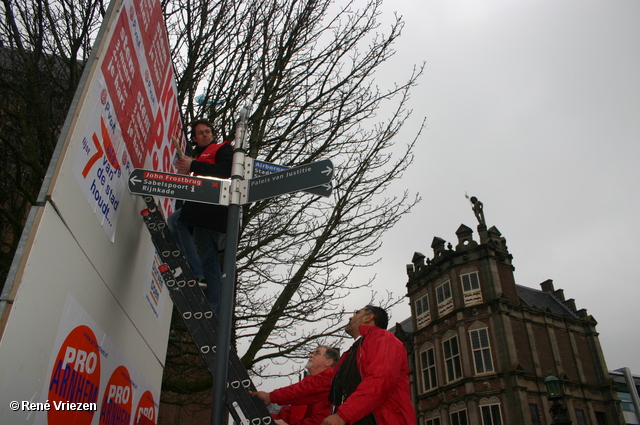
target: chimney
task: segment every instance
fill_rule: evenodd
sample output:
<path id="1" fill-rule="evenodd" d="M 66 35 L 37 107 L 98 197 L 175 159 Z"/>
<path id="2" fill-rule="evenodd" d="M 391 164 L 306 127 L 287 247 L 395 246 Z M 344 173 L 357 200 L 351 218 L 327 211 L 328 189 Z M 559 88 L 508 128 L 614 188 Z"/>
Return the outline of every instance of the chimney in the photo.
<path id="1" fill-rule="evenodd" d="M 542 291 L 547 292 L 554 292 L 554 289 L 553 280 L 549 279 L 540 284 Z"/>
<path id="2" fill-rule="evenodd" d="M 560 289 L 553 291 L 553 295 L 559 300 L 564 302 L 565 300 L 564 293 L 563 289 Z"/>

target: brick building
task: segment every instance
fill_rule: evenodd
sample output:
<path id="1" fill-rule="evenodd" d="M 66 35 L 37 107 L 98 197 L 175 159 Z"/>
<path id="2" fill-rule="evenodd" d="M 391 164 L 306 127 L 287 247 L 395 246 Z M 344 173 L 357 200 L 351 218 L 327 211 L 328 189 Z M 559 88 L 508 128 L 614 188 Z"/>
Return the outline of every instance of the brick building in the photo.
<path id="1" fill-rule="evenodd" d="M 505 239 L 495 227 L 487 229 L 482 212 L 477 210 L 479 242 L 473 240 L 473 229 L 461 224 L 456 233 L 458 240 L 455 247 L 438 237 L 432 239 L 433 259 L 416 252 L 407 268 L 409 279 L 407 286 L 412 311 L 410 355 L 415 370 L 412 381 L 419 425 L 501 425 L 505 424 L 548 425 L 552 423 L 544 380 L 549 374 L 558 377 L 564 385 L 565 397 L 563 401 L 574 425 L 615 425 L 623 423 L 621 408 L 599 343 L 595 320 L 583 309 L 577 310 L 573 299 L 565 299 L 562 289 L 555 290 L 552 280 L 543 281 L 539 290 L 515 284 L 512 261 Z"/>

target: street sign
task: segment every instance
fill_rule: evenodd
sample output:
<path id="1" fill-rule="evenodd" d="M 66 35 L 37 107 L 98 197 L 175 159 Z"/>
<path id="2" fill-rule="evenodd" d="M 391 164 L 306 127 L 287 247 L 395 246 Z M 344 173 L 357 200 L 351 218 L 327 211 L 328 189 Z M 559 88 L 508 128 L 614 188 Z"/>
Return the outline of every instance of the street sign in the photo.
<path id="1" fill-rule="evenodd" d="M 290 169 L 290 167 L 275 164 L 257 160 L 253 160 L 252 177 L 254 178 L 258 177 L 262 177 L 270 174 Z M 332 186 L 330 182 L 322 185 L 303 190 L 305 192 L 312 194 L 321 196 L 326 197 L 330 196 L 332 192 Z"/>
<path id="2" fill-rule="evenodd" d="M 229 205 L 229 191 L 230 181 L 211 177 L 196 177 L 187 175 L 158 172 L 150 170 L 138 169 L 134 169 L 129 178 L 128 186 L 131 194 L 152 195 L 198 202 L 210 204 Z"/>
<path id="3" fill-rule="evenodd" d="M 270 198 L 279 195 L 308 189 L 329 183 L 333 176 L 334 167 L 330 160 L 322 160 L 317 162 L 287 169 L 286 170 L 250 179 L 247 183 L 247 196 L 246 203 L 254 202 L 258 200 Z"/>

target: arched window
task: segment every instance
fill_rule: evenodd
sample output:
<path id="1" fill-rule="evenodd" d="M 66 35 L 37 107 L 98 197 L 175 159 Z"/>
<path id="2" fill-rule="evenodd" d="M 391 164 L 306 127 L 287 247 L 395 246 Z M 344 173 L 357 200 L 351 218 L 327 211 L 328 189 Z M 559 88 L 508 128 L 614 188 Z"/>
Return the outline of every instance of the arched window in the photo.
<path id="1" fill-rule="evenodd" d="M 441 425 L 440 413 L 437 409 L 427 413 L 424 418 L 423 420 L 423 424 L 426 425 Z"/>
<path id="2" fill-rule="evenodd" d="M 450 425 L 469 425 L 468 419 L 467 408 L 464 402 L 459 403 L 451 405 L 449 410 L 450 414 Z"/>
<path id="3" fill-rule="evenodd" d="M 503 423 L 501 411 L 501 403 L 497 397 L 492 397 L 489 399 L 485 398 L 481 399 L 479 403 L 479 407 L 482 419 L 482 425 L 502 425 Z"/>

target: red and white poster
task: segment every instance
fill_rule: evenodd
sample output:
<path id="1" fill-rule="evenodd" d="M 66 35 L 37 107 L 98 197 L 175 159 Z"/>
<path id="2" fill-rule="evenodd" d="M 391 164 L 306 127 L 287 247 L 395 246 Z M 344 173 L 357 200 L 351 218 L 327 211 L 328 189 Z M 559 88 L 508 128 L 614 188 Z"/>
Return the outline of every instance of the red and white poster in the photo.
<path id="1" fill-rule="evenodd" d="M 159 388 L 151 388 L 147 381 L 136 369 L 120 350 L 75 299 L 69 295 L 65 307 L 65 314 L 59 327 L 47 377 L 42 393 L 42 404 L 47 403 L 50 410 L 38 412 L 35 423 L 45 425 L 125 425 L 138 424 L 153 425 L 157 424 Z"/>
<path id="2" fill-rule="evenodd" d="M 158 414 L 158 404 L 154 399 L 153 395 L 150 391 L 146 391 L 141 397 L 135 410 L 134 425 L 153 425 L 157 424 Z"/>
<path id="3" fill-rule="evenodd" d="M 152 255 L 151 280 L 142 286 L 143 295 L 153 315 L 159 323 L 162 321 L 162 313 L 164 305 L 168 296 L 168 290 L 165 284 L 159 269 L 160 265 L 163 264 L 154 251 Z"/>
<path id="4" fill-rule="evenodd" d="M 100 387 L 101 355 L 96 337 L 91 328 L 85 325 L 79 325 L 69 332 L 58 350 L 50 376 L 47 397 L 48 403 L 54 407 L 47 412 L 47 419 L 49 424 L 66 424 L 87 425 L 91 424 L 96 412 L 93 407 L 98 401 L 98 395 Z M 85 410 L 74 410 L 77 405 L 90 407 Z M 72 404 L 74 409 L 69 408 Z"/>
<path id="5" fill-rule="evenodd" d="M 0 423 L 82 425 L 152 423 L 157 420 L 158 403 L 171 317 L 171 300 L 157 269 L 159 263 L 149 234 L 140 215 L 142 201 L 127 190 L 127 178 L 135 167 L 174 173 L 175 148 L 170 139 L 174 136 L 185 143 L 165 24 L 159 0 L 112 0 L 88 63 L 61 135 L 59 157 L 54 163 L 45 203 L 33 206 L 32 223 L 15 278 L 0 342 L 0 393 L 7 402 L 0 405 Z M 171 211 L 173 199 L 160 198 L 165 215 Z"/>
<path id="6" fill-rule="evenodd" d="M 121 365 L 116 368 L 111 375 L 105 389 L 101 404 L 99 425 L 130 425 L 132 414 L 132 407 L 133 389 L 131 380 L 128 369 Z"/>
<path id="7" fill-rule="evenodd" d="M 175 137 L 185 143 L 168 40 L 160 3 L 156 0 L 131 1 L 124 0 L 111 27 L 111 34 L 92 79 L 88 83 L 87 99 L 95 99 L 92 104 L 81 105 L 83 119 L 77 122 L 84 128 L 77 128 L 74 136 L 79 142 L 73 169 L 76 180 L 109 238 L 114 241 L 119 214 L 119 207 L 124 196 L 131 196 L 126 189 L 126 182 L 133 168 L 145 168 L 166 172 L 176 172 L 172 162 L 176 153 L 170 138 Z M 161 205 L 166 214 L 172 210 L 172 200 L 164 198 Z"/>

